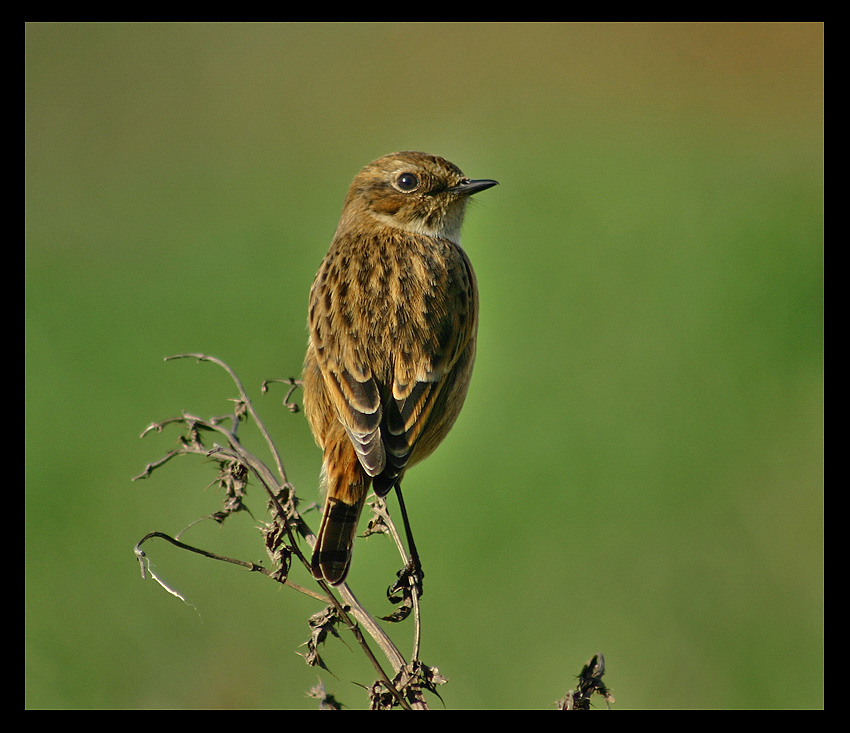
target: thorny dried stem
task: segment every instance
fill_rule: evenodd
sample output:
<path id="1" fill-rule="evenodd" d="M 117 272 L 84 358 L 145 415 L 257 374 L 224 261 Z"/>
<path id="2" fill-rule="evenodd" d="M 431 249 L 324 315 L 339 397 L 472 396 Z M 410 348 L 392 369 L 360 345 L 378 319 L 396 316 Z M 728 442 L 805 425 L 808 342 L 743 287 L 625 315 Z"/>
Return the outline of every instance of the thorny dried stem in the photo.
<path id="1" fill-rule="evenodd" d="M 225 490 L 225 509 L 208 517 L 222 523 L 229 514 L 246 509 L 242 501 L 248 476 L 252 475 L 267 493 L 273 522 L 264 529 L 268 553 L 277 567 L 271 570 L 259 564 L 222 556 L 187 544 L 162 532 L 151 532 L 139 541 L 135 549 L 145 578 L 148 572 L 164 589 L 182 599 L 181 595 L 157 577 L 147 564 L 142 544 L 154 538 L 163 539 L 181 548 L 209 558 L 238 565 L 267 576 L 329 605 L 333 611 L 317 621 L 318 627 L 308 645 L 307 662 L 324 666 L 314 646 L 339 622 L 350 631 L 380 677 L 372 689 L 372 707 L 400 706 L 405 709 L 428 709 L 422 689 L 434 690 L 434 684 L 446 681 L 436 675 L 411 674 L 408 670 L 426 668 L 419 660 L 418 620 L 412 661 L 408 663 L 374 618 L 362 607 L 346 583 L 334 589 L 319 581 L 320 593 L 294 583 L 288 577 L 290 561 L 293 555 L 309 570 L 310 562 L 301 550 L 296 533 L 312 548 L 316 538 L 298 511 L 294 488 L 288 481 L 280 454 L 237 376 L 229 366 L 217 358 L 201 354 L 182 354 L 165 359 L 191 358 L 216 364 L 227 372 L 237 387 L 239 394 L 232 414 L 205 420 L 186 412 L 179 417 L 152 424 L 142 433 L 143 437 L 152 431 L 161 432 L 167 427 L 175 424 L 185 429 L 178 448 L 168 452 L 163 458 L 149 464 L 134 480 L 149 478 L 153 471 L 180 455 L 198 455 L 214 459 L 220 466 L 218 482 Z M 237 435 L 238 423 L 249 418 L 256 424 L 272 454 L 277 475 L 243 446 Z M 372 651 L 361 628 L 377 643 L 393 669 L 392 681 Z M 298 411 L 290 396 L 300 383 L 291 379 L 282 381 L 291 385 L 283 403 L 293 412 Z M 225 444 L 206 448 L 202 439 L 205 433 L 217 434 Z M 397 538 L 397 533 L 385 509 L 383 520 Z M 341 600 L 336 597 L 334 590 L 338 590 Z"/>

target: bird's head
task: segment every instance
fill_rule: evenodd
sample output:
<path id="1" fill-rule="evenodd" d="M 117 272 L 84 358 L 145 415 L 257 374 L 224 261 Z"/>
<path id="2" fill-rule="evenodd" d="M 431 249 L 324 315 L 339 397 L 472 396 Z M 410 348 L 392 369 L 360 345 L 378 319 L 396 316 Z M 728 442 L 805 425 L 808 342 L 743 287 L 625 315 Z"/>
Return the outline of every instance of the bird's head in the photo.
<path id="1" fill-rule="evenodd" d="M 466 177 L 458 167 L 443 158 L 419 152 L 396 153 L 382 157 L 365 166 L 355 178 L 347 195 L 340 226 L 368 226 L 368 221 L 413 233 L 446 238 L 458 243 L 466 204 L 470 195 L 496 185 L 496 181 L 487 179 L 473 180 Z"/>

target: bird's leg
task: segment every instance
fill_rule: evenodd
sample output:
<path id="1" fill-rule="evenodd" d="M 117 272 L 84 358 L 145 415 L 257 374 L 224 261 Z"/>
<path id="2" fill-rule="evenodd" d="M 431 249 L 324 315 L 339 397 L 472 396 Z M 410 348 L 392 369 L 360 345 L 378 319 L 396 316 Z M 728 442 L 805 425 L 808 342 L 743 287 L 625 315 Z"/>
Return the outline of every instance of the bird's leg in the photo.
<path id="1" fill-rule="evenodd" d="M 423 586 L 424 574 L 413 537 L 404 501 L 400 482 L 395 487 L 404 525 L 410 556 L 410 558 L 407 565 L 400 575 L 399 584 L 407 578 L 418 598 L 423 595 Z"/>

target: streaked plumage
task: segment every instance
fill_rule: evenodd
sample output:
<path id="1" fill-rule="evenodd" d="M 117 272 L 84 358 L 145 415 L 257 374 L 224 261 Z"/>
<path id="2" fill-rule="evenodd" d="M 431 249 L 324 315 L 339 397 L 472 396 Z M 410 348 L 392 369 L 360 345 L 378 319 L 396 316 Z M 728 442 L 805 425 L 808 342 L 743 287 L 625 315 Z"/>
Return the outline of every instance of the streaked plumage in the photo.
<path id="1" fill-rule="evenodd" d="M 458 241 L 468 195 L 497 184 L 493 181 L 469 181 L 456 166 L 439 157 L 411 151 L 385 156 L 369 164 L 356 176 L 347 195 L 338 229 L 311 288 L 309 314 L 310 337 L 304 368 L 304 407 L 317 442 L 324 451 L 322 477 L 327 494 L 323 519 L 313 557 L 313 574 L 335 585 L 343 581 L 348 571 L 357 524 L 370 484 L 381 497 L 399 483 L 407 469 L 431 454 L 452 427 L 465 399 L 475 357 L 478 310 L 477 289 L 473 268 Z"/>

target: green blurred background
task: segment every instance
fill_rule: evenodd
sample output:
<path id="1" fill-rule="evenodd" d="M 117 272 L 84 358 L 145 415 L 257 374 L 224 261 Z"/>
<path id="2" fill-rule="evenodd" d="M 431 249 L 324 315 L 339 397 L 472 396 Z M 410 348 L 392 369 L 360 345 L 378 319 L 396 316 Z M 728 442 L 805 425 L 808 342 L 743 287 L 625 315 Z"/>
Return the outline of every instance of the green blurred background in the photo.
<path id="1" fill-rule="evenodd" d="M 326 646 L 330 675 L 307 667 L 297 653 L 319 604 L 256 575 L 155 543 L 146 547 L 158 570 L 188 597 L 190 607 L 140 577 L 132 546 L 150 530 L 175 533 L 219 506 L 211 466 L 186 457 L 139 483 L 130 479 L 173 446 L 177 432 L 138 439 L 147 424 L 187 411 L 206 416 L 226 412 L 236 391 L 218 367 L 162 357 L 195 350 L 223 358 L 239 373 L 282 450 L 290 478 L 306 501 L 315 499 L 320 457 L 304 419 L 281 408 L 282 389 L 260 395 L 262 379 L 298 375 L 306 341 L 306 299 L 353 175 L 368 161 L 394 150 L 415 149 L 446 156 L 471 176 L 500 180 L 470 206 L 463 241 L 478 273 L 482 311 L 476 372 L 464 414 L 441 449 L 407 478 L 406 495 L 427 574 L 422 657 L 451 680 L 441 691 L 446 708 L 552 709 L 592 653 L 604 653 L 616 708 L 818 708 L 823 706 L 823 25 L 817 24 L 77 24 L 26 24 L 26 312 L 26 706 L 32 708 L 313 708 L 305 693 L 319 679 L 349 707 L 363 707 L 372 672 L 349 639 Z M 351 580 L 359 596 L 379 614 L 396 562 L 385 539 L 359 541 Z M 252 517 L 241 515 L 220 527 L 204 522 L 185 535 L 186 541 L 246 559 L 266 560 Z M 257 490 L 249 504 L 260 519 L 265 503 Z M 408 653 L 410 627 L 392 632 Z"/>

